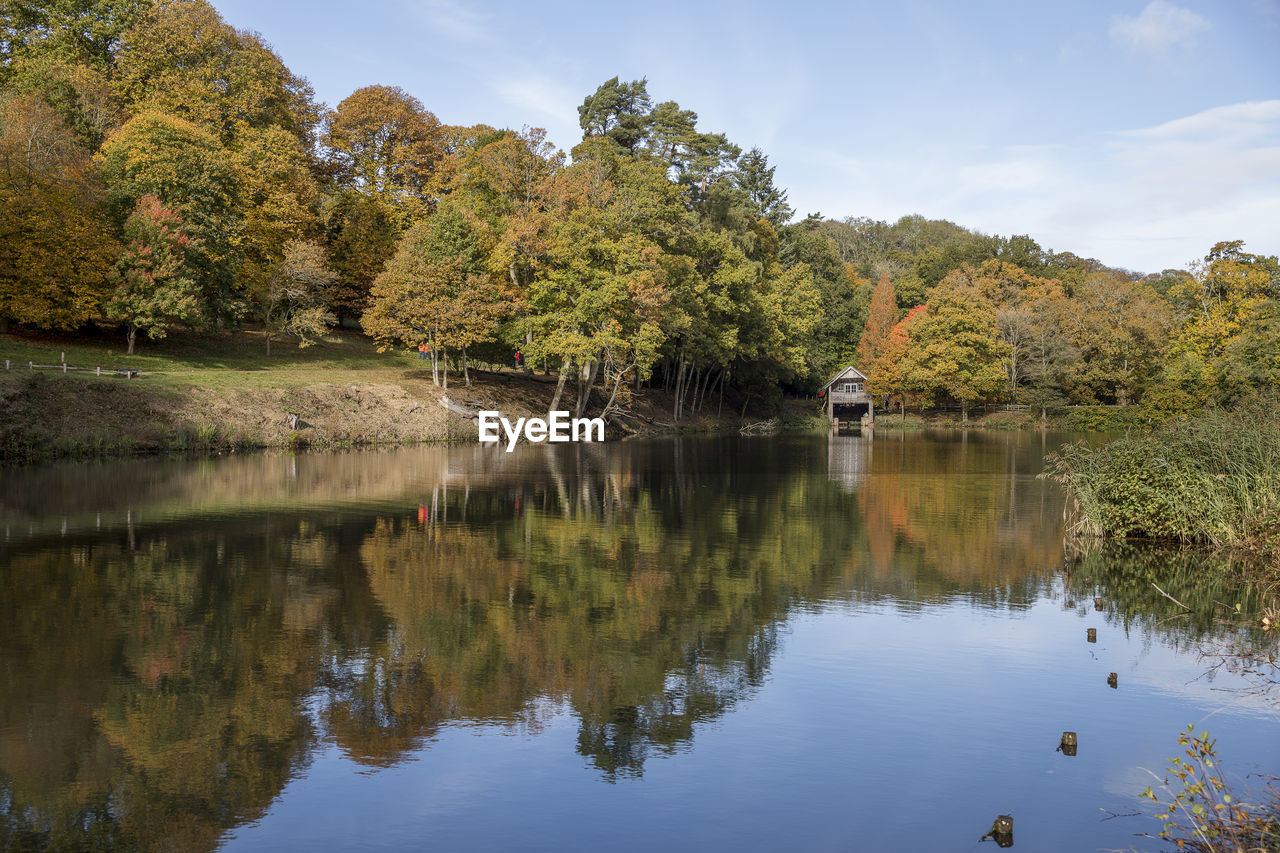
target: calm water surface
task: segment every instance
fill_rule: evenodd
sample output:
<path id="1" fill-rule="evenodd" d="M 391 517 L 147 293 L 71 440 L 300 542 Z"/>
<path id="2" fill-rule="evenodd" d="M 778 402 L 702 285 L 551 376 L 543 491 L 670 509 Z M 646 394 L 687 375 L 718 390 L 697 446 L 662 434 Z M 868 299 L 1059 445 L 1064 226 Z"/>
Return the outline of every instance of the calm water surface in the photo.
<path id="1" fill-rule="evenodd" d="M 1212 652 L 1242 638 L 1205 616 L 1215 608 L 1256 605 L 1249 595 L 1199 581 L 1206 558 L 1121 545 L 1064 555 L 1061 491 L 1034 476 L 1062 436 L 980 435 L 667 440 L 593 446 L 524 447 L 511 454 L 474 448 L 79 465 L 0 472 L 0 847 L 12 849 L 873 850 L 972 851 L 997 814 L 1014 814 L 1017 850 L 1159 849 L 1137 835 L 1159 826 L 1131 813 L 1188 722 L 1210 729 L 1233 776 L 1280 770 L 1277 701 L 1216 662 Z M 1078 731 L 1078 755 L 1056 751 L 1063 730 Z M 1153 589 L 1152 581 L 1196 611 L 1189 615 Z"/>

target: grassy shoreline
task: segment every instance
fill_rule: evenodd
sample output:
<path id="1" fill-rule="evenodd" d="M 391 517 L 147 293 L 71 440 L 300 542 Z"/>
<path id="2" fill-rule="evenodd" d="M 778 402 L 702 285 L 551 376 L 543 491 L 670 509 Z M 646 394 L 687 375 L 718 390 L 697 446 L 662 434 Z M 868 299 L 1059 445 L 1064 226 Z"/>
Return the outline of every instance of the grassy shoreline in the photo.
<path id="1" fill-rule="evenodd" d="M 556 376 L 518 371 L 509 366 L 470 364 L 472 384 L 467 387 L 459 370 L 450 371 L 447 388 L 434 385 L 428 364 L 415 353 L 378 351 L 361 333 L 337 332 L 317 346 L 301 349 L 276 343 L 269 358 L 260 332 L 244 331 L 221 335 L 186 335 L 144 345 L 134 356 L 124 355 L 119 340 L 50 335 L 39 337 L 0 334 L 0 463 L 26 464 L 63 459 L 94 459 L 170 453 L 204 455 L 243 450 L 282 448 L 337 449 L 429 443 L 466 443 L 478 440 L 473 422 L 441 406 L 442 397 L 475 408 L 499 409 L 511 417 L 545 416 L 555 391 Z M 671 397 L 653 388 L 636 398 L 628 433 L 709 432 L 737 425 L 737 407 L 725 407 L 725 417 L 701 416 L 677 426 L 669 425 Z M 78 367 L 141 371 L 137 378 L 73 371 L 29 369 L 27 363 L 56 365 L 64 363 Z M 287 425 L 290 413 L 302 421 L 296 430 Z M 573 402 L 572 388 L 566 390 L 565 406 Z"/>
<path id="2" fill-rule="evenodd" d="M 1073 535 L 1087 537 L 1142 538 L 1227 549 L 1256 556 L 1280 576 L 1280 424 L 1274 400 L 1259 400 L 1234 411 L 1210 411 L 1186 420 L 1170 422 L 1152 431 L 1132 433 L 1097 447 L 1078 441 L 1049 456 L 1046 475 L 1066 487 L 1069 496 Z"/>

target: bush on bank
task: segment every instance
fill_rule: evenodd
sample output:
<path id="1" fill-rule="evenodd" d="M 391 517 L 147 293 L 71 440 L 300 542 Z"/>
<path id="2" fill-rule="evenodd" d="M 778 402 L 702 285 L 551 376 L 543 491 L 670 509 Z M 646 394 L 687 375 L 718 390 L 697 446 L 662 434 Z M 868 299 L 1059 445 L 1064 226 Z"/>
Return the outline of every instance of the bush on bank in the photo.
<path id="1" fill-rule="evenodd" d="M 1152 431 L 1137 433 L 1097 446 L 1082 442 L 1067 445 L 1049 456 L 1045 475 L 1065 485 L 1070 497 L 1076 533 L 1098 536 L 1148 538 L 1243 548 L 1277 559 L 1280 553 L 1280 402 L 1269 397 L 1251 402 L 1234 411 L 1208 411 L 1186 420 L 1169 422 Z"/>

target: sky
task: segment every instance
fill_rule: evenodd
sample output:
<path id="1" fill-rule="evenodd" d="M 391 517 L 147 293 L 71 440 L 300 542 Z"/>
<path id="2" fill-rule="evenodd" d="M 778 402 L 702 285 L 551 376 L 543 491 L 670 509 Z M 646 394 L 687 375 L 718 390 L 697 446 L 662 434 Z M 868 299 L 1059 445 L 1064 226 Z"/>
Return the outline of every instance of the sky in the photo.
<path id="1" fill-rule="evenodd" d="M 460 2 L 456 0 L 212 0 L 229 24 L 259 32 L 330 107 L 365 84 L 394 85 L 412 93 L 445 124 L 543 128 L 566 151 L 581 138 L 576 107 L 607 78 L 646 79 L 653 102 L 672 100 L 698 113 L 700 130 L 723 132 L 745 150 L 757 145 L 766 153 L 798 214 L 894 220 L 914 212 L 992 234 L 1029 234 L 1043 246 L 1141 272 L 1185 267 L 1222 240 L 1245 239 L 1247 252 L 1280 255 L 1280 0 L 1085 0 L 1049 3 L 1007 0 L 810 3 L 668 3 Z"/>

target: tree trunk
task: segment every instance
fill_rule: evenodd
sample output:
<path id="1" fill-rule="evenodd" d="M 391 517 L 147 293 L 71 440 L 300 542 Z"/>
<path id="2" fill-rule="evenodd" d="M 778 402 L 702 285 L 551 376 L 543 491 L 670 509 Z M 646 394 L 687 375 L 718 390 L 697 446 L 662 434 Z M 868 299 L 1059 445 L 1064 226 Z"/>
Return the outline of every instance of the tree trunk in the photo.
<path id="1" fill-rule="evenodd" d="M 265 330 L 266 346 L 266 355 L 269 359 L 271 350 L 271 332 L 269 328 Z"/>
<path id="2" fill-rule="evenodd" d="M 465 384 L 467 387 L 471 387 L 471 380 L 469 374 L 467 351 L 465 347 L 462 350 L 462 360 Z"/>
<path id="3" fill-rule="evenodd" d="M 127 355 L 133 355 L 137 332 L 137 327 L 133 326 L 130 326 L 127 334 Z"/>
<path id="4" fill-rule="evenodd" d="M 690 369 L 686 375 L 684 393 L 682 394 L 681 407 L 681 415 L 683 416 L 686 408 L 684 398 L 688 396 L 690 388 L 694 390 L 695 396 L 700 374 L 700 370 L 695 370 L 691 364 Z M 689 405 L 690 414 L 693 414 L 692 405 Z M 689 380 L 692 376 L 692 381 Z"/>
<path id="5" fill-rule="evenodd" d="M 709 368 L 702 388 L 698 409 L 699 413 L 705 405 L 706 396 L 714 385 L 716 374 L 715 369 Z"/>
<path id="6" fill-rule="evenodd" d="M 430 355 L 433 383 L 436 387 L 440 387 L 440 381 L 438 367 L 438 352 L 433 340 L 430 346 Z"/>
<path id="7" fill-rule="evenodd" d="M 559 377 L 555 392 L 549 409 L 549 413 L 558 410 L 562 395 L 569 373 L 572 368 L 570 363 L 562 363 Z"/>
<path id="8" fill-rule="evenodd" d="M 448 365 L 447 361 L 448 357 L 447 352 L 447 348 L 442 348 L 441 352 L 443 383 L 443 387 L 446 391 L 448 388 Z"/>
<path id="9" fill-rule="evenodd" d="M 604 408 L 603 413 L 608 413 L 612 407 L 617 397 L 619 389 L 624 380 L 625 372 L 619 371 L 614 383 L 613 390 L 609 396 Z M 607 388 L 607 372 L 605 382 Z"/>
<path id="10" fill-rule="evenodd" d="M 961 401 L 962 411 L 962 423 L 968 423 L 968 414 L 969 406 L 967 401 L 963 400 Z"/>
<path id="11" fill-rule="evenodd" d="M 684 377 L 686 370 L 686 366 L 682 354 L 679 361 L 674 384 L 673 418 L 677 423 L 680 419 L 682 414 L 682 404 Z"/>
<path id="12" fill-rule="evenodd" d="M 590 366 L 587 370 L 587 374 L 585 388 L 579 396 L 576 412 L 576 417 L 582 418 L 589 404 L 589 400 L 594 386 L 594 382 L 598 373 L 600 364 L 600 360 L 597 358 L 592 361 Z"/>

